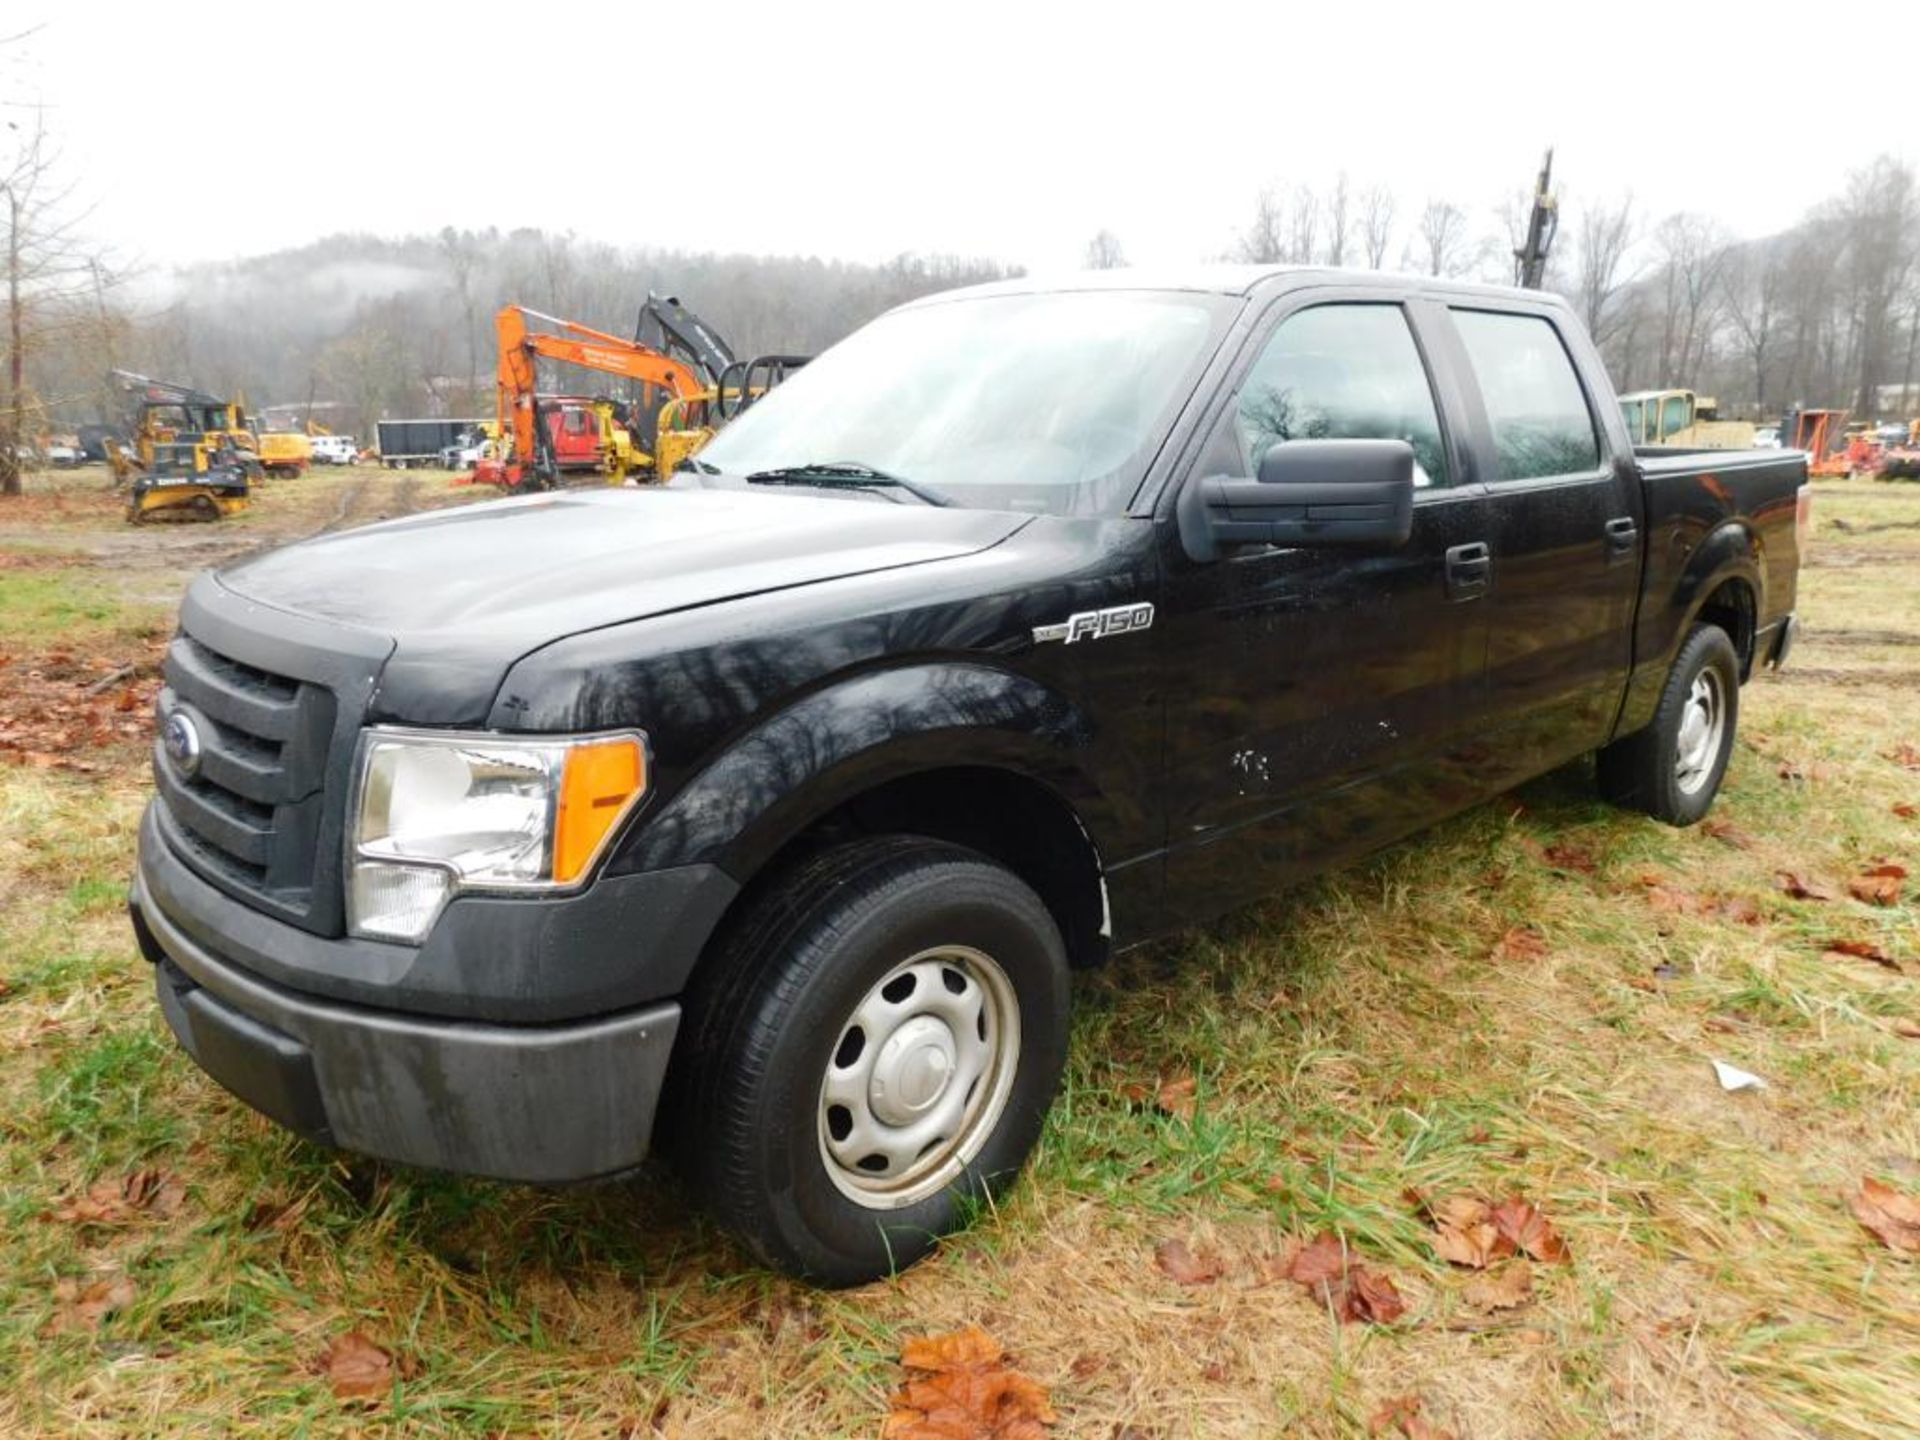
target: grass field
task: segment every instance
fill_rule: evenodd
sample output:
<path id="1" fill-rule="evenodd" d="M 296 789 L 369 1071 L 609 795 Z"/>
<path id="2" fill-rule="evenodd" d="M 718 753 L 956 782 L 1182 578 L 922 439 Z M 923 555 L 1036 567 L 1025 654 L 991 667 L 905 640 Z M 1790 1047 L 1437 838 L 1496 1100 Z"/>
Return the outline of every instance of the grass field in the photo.
<path id="1" fill-rule="evenodd" d="M 1919 864 L 1920 747 L 1920 486 L 1822 485 L 1794 664 L 1749 686 L 1719 831 L 1674 831 L 1602 808 L 1577 766 L 1215 929 L 1136 953 L 1080 982 L 1070 1076 L 1033 1169 L 1005 1204 L 907 1276 L 855 1292 L 819 1295 L 751 1268 L 656 1175 L 624 1187 L 544 1193 L 385 1168 L 291 1140 L 201 1076 L 167 1037 L 121 910 L 145 783 L 139 733 L 171 607 L 192 570 L 276 539 L 467 497 L 445 480 L 353 472 L 270 485 L 247 516 L 217 526 L 125 528 L 98 478 L 64 477 L 0 516 L 0 1404 L 0 1434 L 440 1432 L 601 1436 L 878 1436 L 906 1337 L 978 1323 L 1050 1390 L 1063 1437 L 1360 1436 L 1389 1397 L 1419 1396 L 1424 1418 L 1462 1437 L 1920 1435 L 1920 1270 L 1862 1229 L 1847 1205 L 1865 1177 L 1920 1191 L 1920 886 L 1889 906 L 1850 899 L 1846 883 L 1877 863 Z M 1532 1266 L 1532 1295 L 1504 1307 L 1442 1259 L 1413 1192 L 1530 1198 L 1568 1241 L 1569 1260 Z M 1328 1230 L 1397 1286 L 1407 1311 L 1392 1324 L 1346 1324 L 1274 1270 L 1291 1245 Z M 376 1401 L 342 1401 L 323 1358 L 352 1331 L 393 1357 Z M 1197 1283 L 1177 1283 L 1155 1251 L 1177 1239 L 1199 1258 Z M 1712 1059 L 1764 1076 L 1767 1089 L 1724 1093 Z M 1884 964 L 1831 952 L 1841 939 L 1878 950 Z"/>

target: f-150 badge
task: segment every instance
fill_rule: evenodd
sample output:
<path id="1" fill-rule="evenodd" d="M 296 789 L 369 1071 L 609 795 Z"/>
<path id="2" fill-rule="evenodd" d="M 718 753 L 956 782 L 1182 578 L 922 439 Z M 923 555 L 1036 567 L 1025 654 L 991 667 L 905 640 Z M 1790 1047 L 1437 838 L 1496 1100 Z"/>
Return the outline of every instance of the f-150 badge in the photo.
<path id="1" fill-rule="evenodd" d="M 1152 603 L 1143 602 L 1074 613 L 1065 622 L 1034 627 L 1032 636 L 1036 642 L 1060 640 L 1070 644 L 1083 640 L 1102 638 L 1148 629 L 1154 620 L 1154 607 Z"/>

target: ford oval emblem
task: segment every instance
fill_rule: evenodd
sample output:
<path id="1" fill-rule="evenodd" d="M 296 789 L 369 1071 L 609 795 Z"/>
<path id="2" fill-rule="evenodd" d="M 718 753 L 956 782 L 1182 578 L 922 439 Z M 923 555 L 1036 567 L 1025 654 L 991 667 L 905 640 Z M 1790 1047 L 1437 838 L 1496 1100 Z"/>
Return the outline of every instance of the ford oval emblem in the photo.
<path id="1" fill-rule="evenodd" d="M 175 768 L 183 777 L 192 778 L 200 767 L 202 752 L 201 736 L 192 719 L 184 711 L 174 710 L 167 716 L 162 729 L 162 742 L 164 750 Z"/>

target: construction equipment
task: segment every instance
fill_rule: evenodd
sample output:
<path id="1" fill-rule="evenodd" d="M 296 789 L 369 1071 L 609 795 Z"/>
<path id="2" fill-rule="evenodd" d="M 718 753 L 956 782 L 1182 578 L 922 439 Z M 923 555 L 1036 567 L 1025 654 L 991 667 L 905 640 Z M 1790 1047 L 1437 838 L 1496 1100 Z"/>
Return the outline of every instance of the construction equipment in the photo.
<path id="1" fill-rule="evenodd" d="M 1545 272 L 1550 250 L 1557 231 L 1558 217 L 1557 197 L 1551 191 L 1552 148 L 1546 151 L 1535 185 L 1527 233 L 1521 245 L 1514 248 L 1515 284 L 1523 288 L 1537 290 L 1544 288 Z"/>
<path id="2" fill-rule="evenodd" d="M 271 476 L 286 478 L 296 478 L 304 474 L 312 462 L 313 450 L 310 438 L 304 434 L 295 432 L 263 430 L 256 435 L 258 458 L 265 473 Z"/>
<path id="3" fill-rule="evenodd" d="M 569 471 L 598 471 L 612 484 L 668 475 L 709 440 L 718 428 L 808 360 L 802 355 L 767 355 L 739 361 L 723 339 L 676 299 L 648 293 L 631 341 L 516 305 L 505 306 L 496 316 L 498 346 L 497 405 L 500 454 L 479 461 L 473 480 L 516 488 L 548 488 Z M 623 380 L 638 391 L 625 398 L 541 394 L 537 388 L 539 360 L 558 361 Z M 536 332 L 533 322 L 551 328 Z"/>
<path id="4" fill-rule="evenodd" d="M 1618 397 L 1633 445 L 1658 445 L 1702 449 L 1753 449 L 1759 428 L 1752 422 L 1718 419 L 1718 401 L 1684 389 L 1641 391 Z"/>
<path id="5" fill-rule="evenodd" d="M 1784 448 L 1801 450 L 1809 456 L 1809 475 L 1819 478 L 1843 478 L 1852 472 L 1846 446 L 1839 444 L 1850 412 L 1842 409 L 1796 409 L 1788 412 L 1782 428 Z"/>
<path id="6" fill-rule="evenodd" d="M 242 405 L 193 388 L 122 370 L 113 370 L 111 382 L 133 399 L 133 453 L 121 451 L 117 460 L 111 456 L 116 482 L 128 478 L 121 467 L 129 462 L 150 471 L 156 446 L 177 441 L 200 442 L 215 453 L 226 447 L 236 452 L 235 460 L 250 480 L 263 477 L 266 472 L 258 452 L 258 441 L 248 426 Z"/>
<path id="7" fill-rule="evenodd" d="M 130 523 L 141 524 L 156 516 L 203 521 L 218 520 L 246 509 L 251 501 L 248 470 L 237 448 L 228 442 L 213 446 L 199 440 L 158 441 L 149 447 L 144 467 L 133 476 L 127 517 Z"/>
<path id="8" fill-rule="evenodd" d="M 551 421 L 557 416 L 565 424 L 569 403 L 564 397 L 540 396 L 537 385 L 539 359 L 560 361 L 639 384 L 648 400 L 654 391 L 665 397 L 653 403 L 656 414 L 669 400 L 701 398 L 706 388 L 699 373 L 689 364 L 650 347 L 511 304 L 497 312 L 496 328 L 499 350 L 496 405 L 504 454 L 478 462 L 474 480 L 517 488 L 549 488 L 557 483 L 564 468 Z M 611 399 L 572 403 L 572 414 L 592 415 L 594 465 L 615 485 L 638 472 L 655 470 L 654 455 L 638 446 Z M 553 327 L 554 333 L 536 332 L 529 321 Z"/>

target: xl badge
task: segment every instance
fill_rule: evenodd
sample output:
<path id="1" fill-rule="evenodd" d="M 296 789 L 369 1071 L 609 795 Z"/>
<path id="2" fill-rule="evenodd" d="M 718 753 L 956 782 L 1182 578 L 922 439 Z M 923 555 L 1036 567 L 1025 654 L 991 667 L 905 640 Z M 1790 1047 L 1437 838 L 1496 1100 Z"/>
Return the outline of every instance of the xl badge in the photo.
<path id="1" fill-rule="evenodd" d="M 1089 611 L 1077 612 L 1061 623 L 1035 627 L 1032 635 L 1036 642 L 1062 640 L 1069 644 L 1082 640 L 1102 638 L 1148 629 L 1154 620 L 1154 606 L 1149 601 Z"/>
<path id="2" fill-rule="evenodd" d="M 200 733 L 191 718 L 183 711 L 175 710 L 168 715 L 162 729 L 163 748 L 176 770 L 185 778 L 193 778 L 200 766 L 202 750 Z"/>

